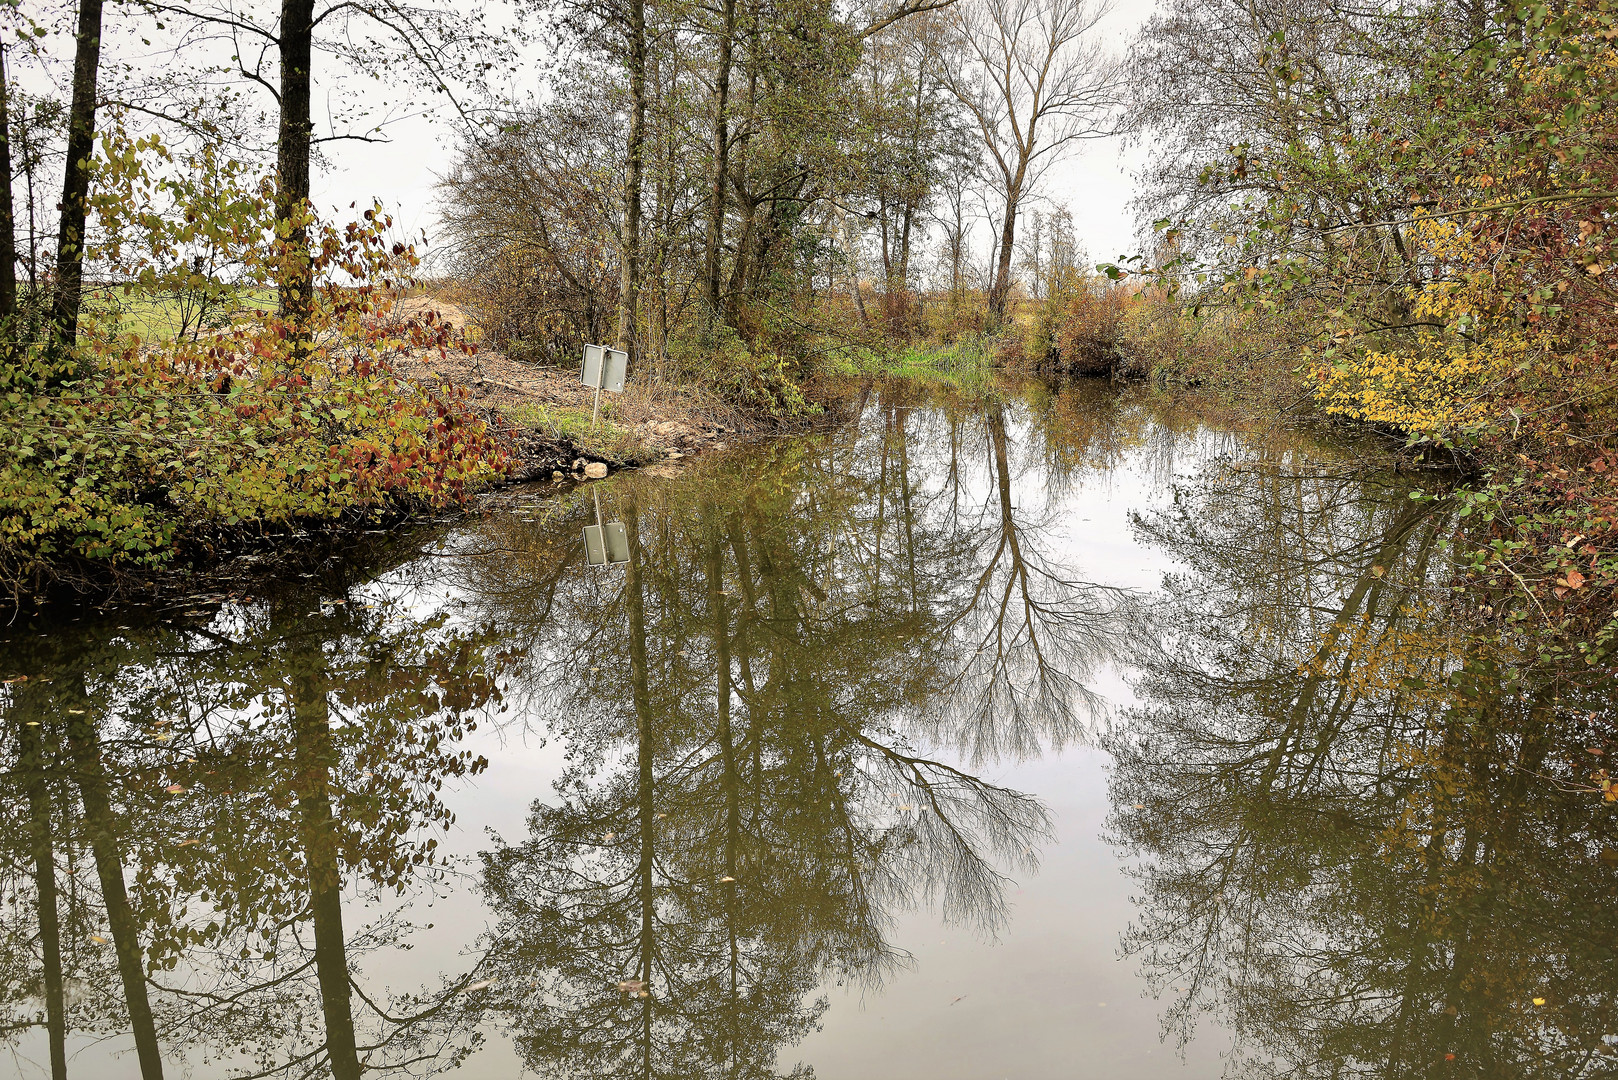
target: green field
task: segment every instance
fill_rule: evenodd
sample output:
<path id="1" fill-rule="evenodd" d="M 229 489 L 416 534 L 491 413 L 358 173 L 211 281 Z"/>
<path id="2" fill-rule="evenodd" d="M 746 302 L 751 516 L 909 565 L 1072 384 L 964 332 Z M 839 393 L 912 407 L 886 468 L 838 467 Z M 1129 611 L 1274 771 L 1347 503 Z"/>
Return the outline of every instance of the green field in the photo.
<path id="1" fill-rule="evenodd" d="M 274 289 L 224 288 L 210 294 L 176 295 L 170 292 L 156 293 L 135 287 L 128 290 L 119 286 L 96 286 L 85 294 L 85 315 L 103 327 L 121 334 L 135 334 L 147 342 L 173 341 L 179 334 L 226 327 L 242 313 L 255 308 L 272 310 L 278 299 Z"/>

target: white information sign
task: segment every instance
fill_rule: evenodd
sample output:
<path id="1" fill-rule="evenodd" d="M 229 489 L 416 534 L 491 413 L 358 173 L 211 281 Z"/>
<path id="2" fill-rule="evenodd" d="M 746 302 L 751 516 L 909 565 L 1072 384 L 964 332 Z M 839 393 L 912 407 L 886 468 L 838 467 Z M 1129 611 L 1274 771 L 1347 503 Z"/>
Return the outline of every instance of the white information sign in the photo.
<path id="1" fill-rule="evenodd" d="M 627 370 L 628 355 L 626 351 L 597 345 L 587 344 L 584 348 L 584 355 L 581 377 L 583 384 L 590 387 L 615 393 L 623 393 Z"/>

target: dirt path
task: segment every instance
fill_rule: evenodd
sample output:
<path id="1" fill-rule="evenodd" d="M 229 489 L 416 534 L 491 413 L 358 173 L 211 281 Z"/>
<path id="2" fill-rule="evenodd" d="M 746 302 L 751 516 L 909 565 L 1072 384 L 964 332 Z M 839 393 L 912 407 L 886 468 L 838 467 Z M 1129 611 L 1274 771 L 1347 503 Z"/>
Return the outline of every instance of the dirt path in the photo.
<path id="1" fill-rule="evenodd" d="M 465 389 L 470 406 L 499 413 L 518 433 L 514 445 L 518 462 L 512 482 L 593 478 L 604 465 L 608 471 L 673 462 L 708 449 L 722 449 L 739 438 L 765 433 L 736 412 L 688 391 L 633 380 L 622 395 L 603 394 L 604 422 L 597 428 L 589 424 L 595 390 L 583 385 L 577 372 L 511 360 L 498 351 L 479 348 L 475 353 L 415 354 L 398 361 L 400 373 L 431 385 L 445 382 Z M 423 298 L 401 300 L 396 310 L 407 316 L 430 310 L 459 331 L 467 327 L 466 314 L 456 305 Z"/>

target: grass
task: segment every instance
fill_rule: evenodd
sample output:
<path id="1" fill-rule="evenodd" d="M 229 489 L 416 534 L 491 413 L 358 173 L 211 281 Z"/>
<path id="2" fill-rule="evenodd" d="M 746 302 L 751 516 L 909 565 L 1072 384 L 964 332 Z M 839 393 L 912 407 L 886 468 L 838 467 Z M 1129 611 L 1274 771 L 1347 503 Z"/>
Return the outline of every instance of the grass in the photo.
<path id="1" fill-rule="evenodd" d="M 503 409 L 504 413 L 513 423 L 558 441 L 571 443 L 590 455 L 624 465 L 643 465 L 660 459 L 661 452 L 645 444 L 632 430 L 619 426 L 604 416 L 597 426 L 591 425 L 591 409 L 587 408 L 543 403 L 523 403 Z M 605 405 L 602 413 L 611 411 Z"/>
<path id="2" fill-rule="evenodd" d="M 935 343 L 910 344 L 891 351 L 863 350 L 857 353 L 844 355 L 830 370 L 830 374 L 860 377 L 897 378 L 964 391 L 982 391 L 992 387 L 995 375 L 992 354 L 994 339 L 973 335 L 947 344 Z"/>
<path id="3" fill-rule="evenodd" d="M 115 324 L 118 333 L 136 333 L 146 342 L 172 341 L 183 327 L 188 331 L 194 330 L 200 313 L 204 316 L 204 329 L 226 326 L 236 313 L 248 308 L 273 309 L 277 302 L 277 295 L 274 289 L 231 289 L 209 299 L 207 312 L 200 312 L 199 297 L 147 292 L 138 288 L 126 293 L 122 287 L 104 287 L 91 290 L 86 297 L 87 314 Z"/>

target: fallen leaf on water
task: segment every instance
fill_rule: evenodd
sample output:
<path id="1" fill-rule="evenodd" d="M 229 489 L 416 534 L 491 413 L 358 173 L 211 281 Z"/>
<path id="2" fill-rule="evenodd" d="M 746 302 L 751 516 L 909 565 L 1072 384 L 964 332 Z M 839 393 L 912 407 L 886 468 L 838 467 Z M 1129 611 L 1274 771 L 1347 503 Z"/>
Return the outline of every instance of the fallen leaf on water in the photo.
<path id="1" fill-rule="evenodd" d="M 1532 999 L 1532 1003 L 1537 1006 L 1545 1005 L 1546 999 L 1542 997 L 1536 997 Z"/>
<path id="2" fill-rule="evenodd" d="M 169 793 L 183 793 L 187 790 L 182 785 L 176 784 L 170 784 L 165 790 Z"/>
<path id="3" fill-rule="evenodd" d="M 644 991 L 645 983 L 641 980 L 623 980 L 618 983 L 618 989 L 623 992 L 629 994 L 635 994 Z"/>
<path id="4" fill-rule="evenodd" d="M 460 993 L 468 993 L 494 985 L 496 980 L 491 978 L 480 981 L 469 985 L 463 988 Z"/>
<path id="5" fill-rule="evenodd" d="M 603 843 L 610 843 L 615 837 L 615 832 L 608 832 L 603 835 Z"/>
<path id="6" fill-rule="evenodd" d="M 737 880 L 733 877 L 727 875 L 718 880 L 722 883 L 732 883 Z"/>
<path id="7" fill-rule="evenodd" d="M 109 939 L 100 935 L 93 934 L 89 936 L 89 940 L 97 944 L 105 944 L 109 942 Z"/>
<path id="8" fill-rule="evenodd" d="M 964 994 L 958 996 L 952 1000 L 949 1004 L 949 1006 L 952 1006 L 961 1000 L 962 1000 L 969 995 Z"/>
<path id="9" fill-rule="evenodd" d="M 201 841 L 196 838 L 189 838 L 184 840 L 179 841 L 177 846 L 189 846 L 197 844 Z"/>

